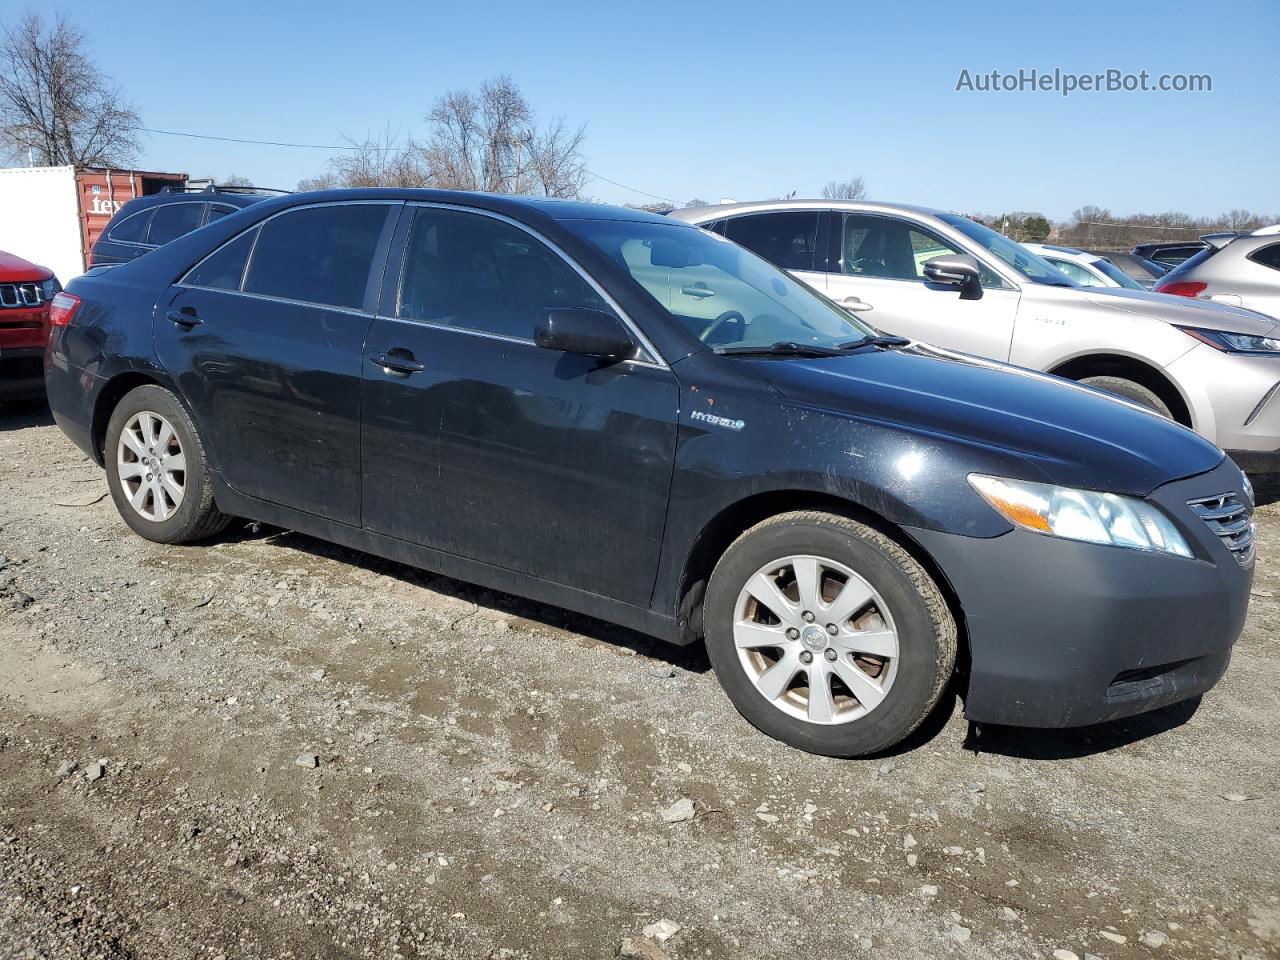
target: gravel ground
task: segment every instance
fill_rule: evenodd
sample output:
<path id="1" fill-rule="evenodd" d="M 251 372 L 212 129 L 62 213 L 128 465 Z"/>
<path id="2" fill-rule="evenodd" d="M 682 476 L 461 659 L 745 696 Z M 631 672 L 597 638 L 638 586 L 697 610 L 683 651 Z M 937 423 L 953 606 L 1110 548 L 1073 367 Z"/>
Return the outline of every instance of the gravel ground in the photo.
<path id="1" fill-rule="evenodd" d="M 844 763 L 794 752 L 753 732 L 721 694 L 702 651 L 671 649 L 629 631 L 280 531 L 237 524 L 210 545 L 162 548 L 131 535 L 114 512 L 101 473 L 64 438 L 41 406 L 0 411 L 0 957 L 252 957 L 645 958 L 936 957 L 1280 957 L 1280 652 L 1279 481 L 1260 483 L 1260 560 L 1251 615 L 1226 679 L 1203 700 L 1119 724 L 1061 733 L 968 727 L 952 694 L 934 719 L 895 755 Z"/>

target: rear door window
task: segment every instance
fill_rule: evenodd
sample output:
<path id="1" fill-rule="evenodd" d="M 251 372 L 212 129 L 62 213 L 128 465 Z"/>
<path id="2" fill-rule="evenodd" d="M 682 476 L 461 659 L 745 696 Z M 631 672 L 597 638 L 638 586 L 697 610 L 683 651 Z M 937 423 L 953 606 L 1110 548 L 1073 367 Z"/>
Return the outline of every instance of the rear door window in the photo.
<path id="1" fill-rule="evenodd" d="M 240 290 L 244 269 L 258 232 L 255 228 L 224 245 L 196 265 L 183 279 L 184 284 L 222 290 L 236 291 Z"/>
<path id="2" fill-rule="evenodd" d="M 126 217 L 109 230 L 108 239 L 113 242 L 132 243 L 142 243 L 153 210 L 144 210 Z"/>
<path id="3" fill-rule="evenodd" d="M 766 213 L 732 218 L 727 221 L 725 236 L 778 266 L 790 270 L 813 271 L 815 267 L 819 217 L 819 211 L 809 211 Z"/>
<path id="4" fill-rule="evenodd" d="M 210 207 L 206 223 L 211 223 L 223 217 L 231 214 L 237 212 L 237 208 L 225 205 L 217 204 L 212 204 Z"/>
<path id="5" fill-rule="evenodd" d="M 390 206 L 385 204 L 352 203 L 309 207 L 290 211 L 271 218 L 262 225 L 243 288 L 243 292 L 348 309 L 361 309 L 365 303 L 374 257 L 387 224 Z"/>
<path id="6" fill-rule="evenodd" d="M 195 202 L 169 204 L 157 207 L 152 218 L 146 242 L 157 246 L 171 241 L 192 231 L 201 225 L 206 204 Z"/>

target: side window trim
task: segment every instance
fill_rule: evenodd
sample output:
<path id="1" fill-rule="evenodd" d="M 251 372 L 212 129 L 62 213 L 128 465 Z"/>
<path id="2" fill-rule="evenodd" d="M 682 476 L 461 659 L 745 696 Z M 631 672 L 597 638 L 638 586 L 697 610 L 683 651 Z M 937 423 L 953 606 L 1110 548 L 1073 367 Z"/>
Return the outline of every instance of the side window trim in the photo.
<path id="1" fill-rule="evenodd" d="M 645 354 L 643 358 L 624 362 L 659 367 L 665 369 L 669 368 L 665 359 L 649 339 L 615 299 L 569 255 L 559 245 L 528 225 L 499 213 L 480 208 L 428 201 L 411 201 L 404 204 L 405 209 L 433 208 L 486 217 L 505 223 L 530 236 L 549 249 L 583 279 L 620 318 L 630 335 Z M 462 327 L 448 326 L 397 316 L 398 297 L 404 281 L 413 217 L 401 216 L 401 228 L 397 228 L 392 252 L 399 260 L 398 268 L 387 273 L 394 276 L 389 297 L 384 294 L 378 315 L 378 319 L 419 324 L 434 328 L 524 344 L 534 345 L 533 339 L 512 337 Z"/>

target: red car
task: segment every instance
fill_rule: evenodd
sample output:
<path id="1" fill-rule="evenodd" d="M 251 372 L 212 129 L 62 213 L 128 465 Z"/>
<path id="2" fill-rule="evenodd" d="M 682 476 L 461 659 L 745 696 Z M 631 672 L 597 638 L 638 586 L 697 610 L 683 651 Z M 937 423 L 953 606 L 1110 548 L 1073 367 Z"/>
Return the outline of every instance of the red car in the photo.
<path id="1" fill-rule="evenodd" d="M 0 250 L 0 401 L 44 396 L 43 355 L 50 334 L 49 314 L 51 299 L 61 288 L 52 271 Z"/>

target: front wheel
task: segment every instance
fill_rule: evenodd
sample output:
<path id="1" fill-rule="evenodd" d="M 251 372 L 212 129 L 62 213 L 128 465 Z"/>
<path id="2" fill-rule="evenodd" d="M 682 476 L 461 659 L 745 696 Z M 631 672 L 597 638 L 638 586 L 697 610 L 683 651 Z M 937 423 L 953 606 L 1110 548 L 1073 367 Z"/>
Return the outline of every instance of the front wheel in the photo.
<path id="1" fill-rule="evenodd" d="M 124 395 L 109 419 L 103 451 L 109 489 L 115 505 L 128 526 L 144 538 L 163 543 L 186 543 L 213 536 L 228 524 L 230 520 L 215 507 L 205 448 L 187 411 L 172 393 L 157 385 L 143 385 Z"/>
<path id="2" fill-rule="evenodd" d="M 724 553 L 710 579 L 704 613 L 707 649 L 718 679 L 739 712 L 765 734 L 809 752 L 838 757 L 855 757 L 884 750 L 908 736 L 934 708 L 954 667 L 957 639 L 956 624 L 939 589 L 921 565 L 897 542 L 871 527 L 835 514 L 805 511 L 785 514 L 766 520 L 742 534 Z"/>
<path id="3" fill-rule="evenodd" d="M 1129 379 L 1116 376 L 1095 376 L 1084 378 L 1078 382 L 1123 398 L 1142 406 L 1170 420 L 1175 419 L 1169 407 L 1156 393 L 1145 386 Z"/>

